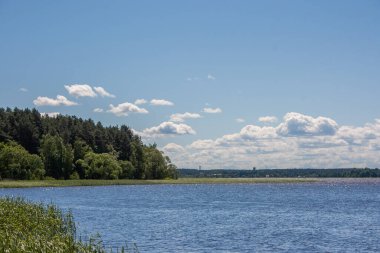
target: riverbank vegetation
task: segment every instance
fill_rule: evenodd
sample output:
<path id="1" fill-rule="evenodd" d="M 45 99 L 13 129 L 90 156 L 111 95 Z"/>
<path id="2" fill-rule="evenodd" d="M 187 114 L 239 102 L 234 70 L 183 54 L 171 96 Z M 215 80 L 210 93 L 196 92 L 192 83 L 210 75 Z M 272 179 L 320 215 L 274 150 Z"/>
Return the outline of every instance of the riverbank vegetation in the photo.
<path id="1" fill-rule="evenodd" d="M 103 246 L 99 237 L 96 239 L 91 239 L 86 242 L 82 242 L 76 238 L 76 228 L 71 212 L 65 213 L 53 205 L 34 204 L 18 198 L 0 198 L 0 252 L 22 252 L 69 253 L 100 253 L 107 252 Z M 126 252 L 123 248 L 121 252 Z"/>
<path id="2" fill-rule="evenodd" d="M 59 115 L 55 117 L 42 116 L 36 109 L 20 109 L 0 108 L 0 179 L 37 180 L 49 178 L 60 179 L 152 179 L 177 178 L 176 166 L 171 163 L 170 159 L 157 149 L 156 145 L 145 145 L 139 136 L 133 133 L 127 125 L 104 127 L 100 122 L 96 123 L 90 119 L 83 119 L 72 116 Z"/>
<path id="3" fill-rule="evenodd" d="M 180 178 L 176 180 L 171 179 L 161 180 L 130 180 L 126 179 L 104 180 L 6 180 L 0 181 L 0 188 L 18 188 L 41 187 L 60 187 L 83 186 L 98 186 L 121 185 L 148 185 L 171 184 L 246 184 L 269 183 L 298 183 L 315 182 L 319 180 L 308 178 Z"/>

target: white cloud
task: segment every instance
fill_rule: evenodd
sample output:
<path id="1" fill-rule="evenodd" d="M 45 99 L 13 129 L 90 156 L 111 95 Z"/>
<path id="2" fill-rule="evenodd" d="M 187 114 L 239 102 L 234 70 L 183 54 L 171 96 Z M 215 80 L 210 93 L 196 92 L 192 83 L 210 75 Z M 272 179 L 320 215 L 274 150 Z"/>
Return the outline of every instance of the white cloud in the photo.
<path id="1" fill-rule="evenodd" d="M 158 106 L 172 106 L 175 104 L 172 102 L 167 100 L 161 99 L 153 99 L 150 101 L 151 105 Z"/>
<path id="2" fill-rule="evenodd" d="M 275 128 L 271 127 L 261 127 L 253 125 L 247 125 L 241 129 L 240 134 L 241 138 L 246 139 L 251 139 L 251 140 L 255 139 L 264 138 L 273 138 L 277 137 L 276 131 Z"/>
<path id="3" fill-rule="evenodd" d="M 293 112 L 287 113 L 284 117 L 284 122 L 279 125 L 277 129 L 278 134 L 285 136 L 304 136 L 327 135 L 334 135 L 338 128 L 338 124 L 333 120 L 329 118 L 324 117 L 320 117 L 314 118 L 310 116 L 305 115 L 298 113 Z"/>
<path id="4" fill-rule="evenodd" d="M 180 123 L 180 124 L 168 121 L 169 122 L 164 122 L 157 126 L 156 126 L 149 128 L 144 129 L 143 131 L 139 133 L 143 138 L 150 138 L 170 136 L 183 135 L 193 135 L 197 133 L 188 125 Z"/>
<path id="5" fill-rule="evenodd" d="M 332 119 L 324 117 L 313 117 L 296 113 L 287 113 L 278 126 L 264 126 L 246 125 L 239 132 L 224 135 L 215 139 L 205 139 L 197 140 L 192 143 L 177 150 L 173 147 L 170 154 L 171 159 L 178 167 L 187 168 L 196 168 L 200 165 L 205 168 L 233 168 L 248 169 L 254 166 L 258 168 L 326 168 L 349 167 L 370 167 L 374 168 L 380 166 L 380 120 L 376 120 L 372 123 L 368 123 L 361 127 L 347 126 L 340 126 Z"/>
<path id="6" fill-rule="evenodd" d="M 102 108 L 96 108 L 92 110 L 94 111 L 92 112 L 99 113 L 100 113 L 104 111 Z"/>
<path id="7" fill-rule="evenodd" d="M 197 113 L 192 113 L 187 112 L 183 113 L 179 113 L 173 114 L 170 116 L 170 121 L 175 122 L 184 122 L 186 118 L 187 119 L 194 119 L 201 118 L 201 115 Z"/>
<path id="8" fill-rule="evenodd" d="M 111 94 L 108 92 L 102 87 L 94 87 L 94 89 L 96 92 L 97 93 L 101 96 L 104 97 L 109 97 L 113 98 L 116 96 L 112 94 Z"/>
<path id="9" fill-rule="evenodd" d="M 262 117 L 259 117 L 259 122 L 268 123 L 273 123 L 277 122 L 277 118 L 274 116 L 266 116 Z"/>
<path id="10" fill-rule="evenodd" d="M 213 75 L 209 74 L 207 76 L 208 81 L 209 80 L 215 80 L 216 79 Z"/>
<path id="11" fill-rule="evenodd" d="M 47 112 L 42 112 L 41 114 L 40 112 L 41 116 L 46 117 L 56 118 L 59 114 L 60 116 L 60 113 L 58 112 L 49 112 L 45 113 Z"/>
<path id="12" fill-rule="evenodd" d="M 143 114 L 147 114 L 148 112 L 146 109 L 138 107 L 137 105 L 127 102 L 115 106 L 111 104 L 109 110 L 107 111 L 114 114 L 117 116 L 128 116 L 129 113 L 136 113 Z"/>
<path id="13" fill-rule="evenodd" d="M 143 99 L 136 99 L 134 103 L 136 105 L 146 104 L 147 102 L 147 100 Z"/>
<path id="14" fill-rule="evenodd" d="M 19 91 L 24 92 L 28 92 L 28 89 L 27 88 L 23 88 L 23 87 L 19 89 Z"/>
<path id="15" fill-rule="evenodd" d="M 40 96 L 36 98 L 33 102 L 36 106 L 58 106 L 62 105 L 67 106 L 73 106 L 78 104 L 74 102 L 69 100 L 65 97 L 61 95 L 57 95 L 56 99 L 45 97 Z"/>
<path id="16" fill-rule="evenodd" d="M 182 146 L 175 143 L 169 143 L 162 148 L 165 153 L 182 152 L 185 150 Z"/>
<path id="17" fill-rule="evenodd" d="M 246 120 L 242 118 L 238 118 L 237 117 L 236 122 L 240 123 L 244 123 L 245 121 Z"/>
<path id="18" fill-rule="evenodd" d="M 79 97 L 96 97 L 97 95 L 92 88 L 92 87 L 86 84 L 73 84 L 71 85 L 66 85 L 64 86 L 65 88 L 68 92 L 71 95 L 78 98 Z"/>
<path id="19" fill-rule="evenodd" d="M 208 113 L 213 113 L 211 114 L 220 113 L 223 111 L 219 108 L 211 108 L 207 107 L 203 109 L 203 112 Z"/>
<path id="20" fill-rule="evenodd" d="M 197 140 L 190 144 L 189 147 L 189 148 L 201 150 L 208 149 L 210 149 L 214 147 L 215 143 L 213 140 L 209 139 L 206 139 L 202 140 Z"/>

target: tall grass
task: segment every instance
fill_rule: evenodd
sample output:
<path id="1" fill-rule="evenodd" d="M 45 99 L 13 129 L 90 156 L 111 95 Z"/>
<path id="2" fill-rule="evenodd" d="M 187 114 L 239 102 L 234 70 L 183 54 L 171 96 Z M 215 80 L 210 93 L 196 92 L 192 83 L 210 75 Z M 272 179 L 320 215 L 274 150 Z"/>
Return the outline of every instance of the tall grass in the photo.
<path id="1" fill-rule="evenodd" d="M 103 246 L 100 237 L 95 237 L 85 242 L 76 239 L 76 227 L 71 212 L 64 213 L 54 205 L 35 204 L 24 200 L 20 198 L 0 198 L 0 252 L 18 253 L 19 252 L 44 253 L 102 253 L 107 251 Z M 128 249 L 123 248 L 115 252 L 138 252 L 137 247 Z"/>
<path id="2" fill-rule="evenodd" d="M 88 179 L 76 180 L 0 180 L 0 188 L 16 188 L 39 187 L 59 187 L 82 186 L 96 186 L 119 185 L 144 185 L 167 184 L 244 184 L 267 183 L 300 183 L 321 181 L 323 179 L 307 178 L 180 178 L 177 180 L 170 179 L 158 180 L 132 180 L 128 179 L 108 180 L 92 180 Z"/>

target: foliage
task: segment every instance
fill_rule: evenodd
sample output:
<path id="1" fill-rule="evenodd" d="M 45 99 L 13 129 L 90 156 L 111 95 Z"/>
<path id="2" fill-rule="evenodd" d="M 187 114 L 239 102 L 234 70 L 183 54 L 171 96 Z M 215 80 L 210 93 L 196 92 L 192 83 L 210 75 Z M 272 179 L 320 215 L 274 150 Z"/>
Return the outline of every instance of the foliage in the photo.
<path id="1" fill-rule="evenodd" d="M 134 179 L 135 169 L 133 165 L 130 161 L 119 161 L 119 162 L 121 169 L 121 173 L 119 177 L 119 178 L 124 179 Z"/>
<path id="2" fill-rule="evenodd" d="M 32 155 L 26 151 L 23 147 L 14 142 L 10 142 L 8 143 L 0 143 L 0 178 L 29 179 L 42 179 L 45 173 L 45 172 L 41 158 L 37 155 Z"/>
<path id="3" fill-rule="evenodd" d="M 98 154 L 90 152 L 85 155 L 83 162 L 82 160 L 77 161 L 84 170 L 86 179 L 118 179 L 121 174 L 122 169 L 116 158 L 111 154 L 106 153 Z"/>
<path id="4" fill-rule="evenodd" d="M 156 149 L 156 145 L 151 145 L 144 148 L 144 152 L 146 156 L 145 163 L 145 178 L 147 179 L 164 178 L 177 178 L 177 177 L 173 171 L 177 170 L 176 169 L 175 165 L 171 164 L 171 162 L 169 158 L 163 156 L 162 152 Z"/>
<path id="5" fill-rule="evenodd" d="M 35 204 L 26 201 L 20 198 L 0 198 L 0 252 L 41 253 L 39 252 L 50 253 L 103 253 L 108 252 L 102 244 L 100 236 L 92 237 L 86 242 L 77 240 L 76 231 L 76 227 L 71 212 L 64 213 L 54 205 Z M 139 252 L 135 244 L 133 248 L 122 248 L 115 252 Z"/>
<path id="6" fill-rule="evenodd" d="M 58 179 L 69 179 L 72 172 L 73 154 L 72 150 L 70 145 L 65 145 L 61 137 L 57 136 L 46 135 L 43 138 L 41 146 L 41 155 L 43 159 L 46 171 L 46 175 Z"/>
<path id="7" fill-rule="evenodd" d="M 8 198 L 4 199 L 0 199 L 0 251 L 3 252 L 90 252 L 106 252 L 95 241 L 88 244 L 75 241 L 75 226 L 71 213 L 64 214 L 56 207 L 52 205 L 45 206 L 41 204 L 35 204 L 29 203 L 21 199 L 15 199 Z"/>
<path id="8" fill-rule="evenodd" d="M 83 119 L 72 116 L 64 116 L 60 115 L 56 117 L 41 116 L 36 109 L 6 109 L 0 108 L 0 143 L 6 143 L 12 141 L 16 142 L 32 155 L 40 155 L 47 177 L 58 179 L 94 178 L 105 179 L 127 178 L 132 179 L 162 179 L 167 177 L 176 178 L 176 167 L 168 161 L 155 145 L 145 146 L 139 136 L 135 135 L 127 125 L 104 127 L 100 122 L 96 123 L 90 119 Z M 28 179 L 29 175 L 25 178 L 15 177 L 20 174 L 19 167 L 15 166 L 12 174 L 4 174 L 3 178 Z"/>

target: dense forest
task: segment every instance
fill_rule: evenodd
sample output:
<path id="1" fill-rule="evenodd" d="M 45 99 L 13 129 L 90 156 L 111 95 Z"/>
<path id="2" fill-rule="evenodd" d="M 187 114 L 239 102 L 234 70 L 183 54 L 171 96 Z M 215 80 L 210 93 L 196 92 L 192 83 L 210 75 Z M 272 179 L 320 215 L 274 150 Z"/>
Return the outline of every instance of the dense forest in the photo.
<path id="1" fill-rule="evenodd" d="M 202 177 L 219 178 L 217 177 L 226 178 L 251 178 L 274 177 L 280 178 L 289 177 L 380 177 L 380 171 L 378 168 L 374 169 L 364 168 L 360 169 L 356 168 L 352 168 L 350 169 L 269 169 L 255 170 L 257 169 L 249 170 L 207 170 L 185 169 L 179 169 L 178 172 L 180 177 Z"/>
<path id="2" fill-rule="evenodd" d="M 36 109 L 20 109 L 0 108 L 0 179 L 43 179 L 47 178 L 64 179 L 145 179 L 177 178 L 176 166 L 171 163 L 170 159 L 157 149 L 156 145 L 144 145 L 140 137 L 133 133 L 127 125 L 105 127 L 99 122 L 95 123 L 92 119 L 82 119 L 75 116 L 67 116 L 59 115 L 55 117 L 42 116 Z"/>

